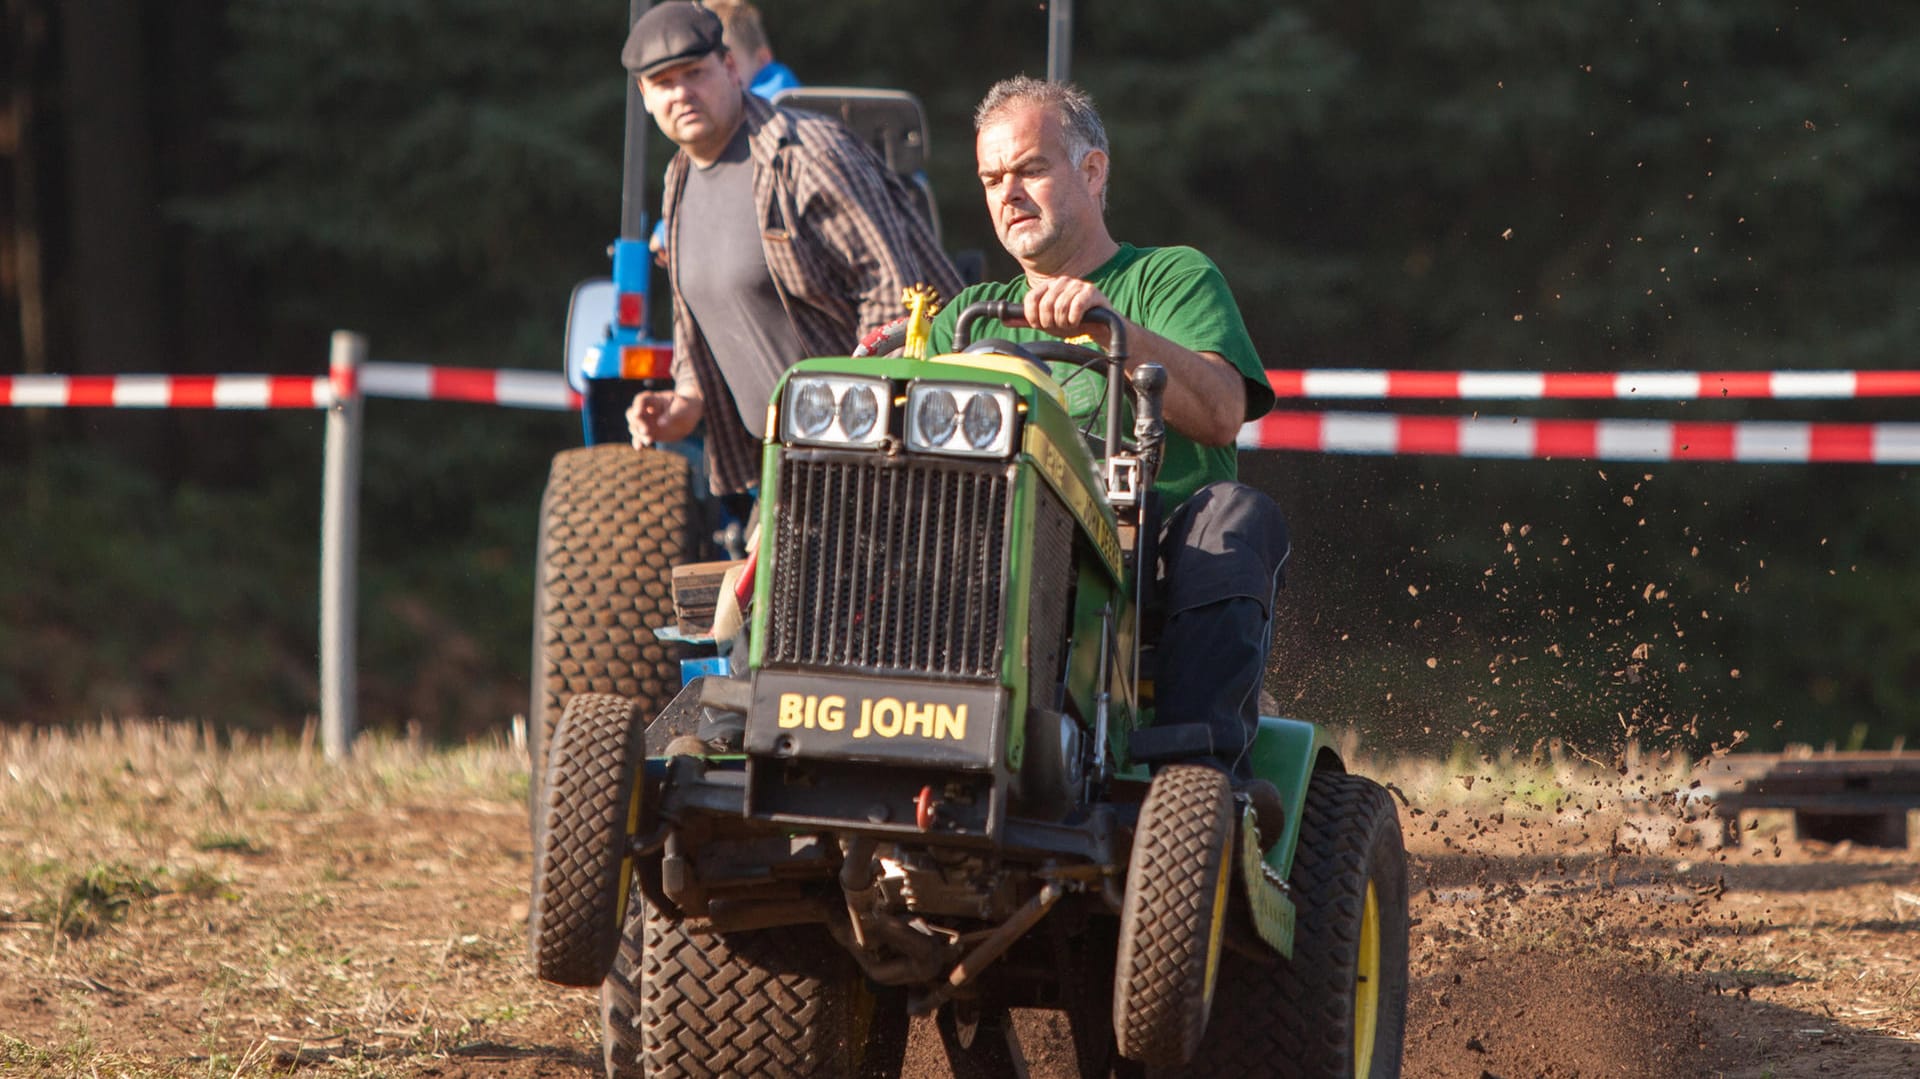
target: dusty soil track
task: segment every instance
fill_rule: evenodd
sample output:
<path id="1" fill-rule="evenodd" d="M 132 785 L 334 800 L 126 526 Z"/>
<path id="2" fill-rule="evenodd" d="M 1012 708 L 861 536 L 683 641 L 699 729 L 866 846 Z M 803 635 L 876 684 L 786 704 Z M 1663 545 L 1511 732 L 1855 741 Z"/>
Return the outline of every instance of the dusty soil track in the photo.
<path id="1" fill-rule="evenodd" d="M 368 744 L 352 767 L 331 770 L 299 746 L 209 748 L 188 728 L 137 726 L 69 740 L 0 733 L 0 1074 L 199 1076 L 294 1074 L 585 1078 L 599 1073 L 593 996 L 543 985 L 528 976 L 522 943 L 528 868 L 524 786 L 514 753 L 498 745 L 437 754 L 395 744 Z M 1668 845 L 1666 828 L 1688 834 L 1678 818 L 1622 816 L 1608 782 L 1589 776 L 1491 775 L 1470 787 L 1436 765 L 1393 769 L 1413 859 L 1415 941 L 1406 1074 L 1413 1076 L 1920 1076 L 1920 853 L 1797 844 L 1776 820 L 1757 819 L 1739 851 Z M 1033 1076 L 1069 1075 L 1057 1022 L 1040 1012 L 1020 1017 Z M 936 1044 L 921 1028 L 910 1055 L 909 1076 L 945 1075 Z"/>

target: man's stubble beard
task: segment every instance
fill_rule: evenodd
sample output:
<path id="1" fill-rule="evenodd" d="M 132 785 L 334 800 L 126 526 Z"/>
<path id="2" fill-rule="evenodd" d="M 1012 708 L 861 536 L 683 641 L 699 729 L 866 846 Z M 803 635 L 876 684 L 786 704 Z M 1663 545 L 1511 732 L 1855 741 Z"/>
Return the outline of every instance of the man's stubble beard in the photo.
<path id="1" fill-rule="evenodd" d="M 1060 231 L 1056 224 L 1044 217 L 1037 217 L 1025 229 L 1011 235 L 1003 233 L 1001 239 L 1004 248 L 1017 259 L 1030 259 L 1044 252 L 1060 239 Z"/>

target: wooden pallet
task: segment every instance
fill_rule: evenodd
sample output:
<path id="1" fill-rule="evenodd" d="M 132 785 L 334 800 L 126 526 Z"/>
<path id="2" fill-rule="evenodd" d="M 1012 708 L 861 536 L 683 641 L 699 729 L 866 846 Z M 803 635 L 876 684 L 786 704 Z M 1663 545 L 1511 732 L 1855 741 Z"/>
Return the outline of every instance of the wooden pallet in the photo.
<path id="1" fill-rule="evenodd" d="M 1909 843 L 1908 812 L 1920 808 L 1920 752 L 1830 752 L 1818 754 L 1731 754 L 1713 759 L 1696 772 L 1728 842 L 1737 843 L 1741 812 L 1748 810 L 1781 809 L 1794 812 L 1796 838 L 1903 848 Z"/>
<path id="2" fill-rule="evenodd" d="M 671 572 L 671 583 L 678 631 L 686 640 L 703 638 L 711 635 L 720 592 L 727 572 L 745 561 L 716 561 L 675 566 Z"/>

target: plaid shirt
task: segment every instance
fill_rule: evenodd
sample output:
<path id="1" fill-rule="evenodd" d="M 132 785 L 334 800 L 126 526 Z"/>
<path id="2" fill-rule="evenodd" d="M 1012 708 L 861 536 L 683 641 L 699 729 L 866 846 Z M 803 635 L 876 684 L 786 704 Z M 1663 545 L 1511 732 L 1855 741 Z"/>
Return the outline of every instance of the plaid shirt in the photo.
<path id="1" fill-rule="evenodd" d="M 864 335 L 903 315 L 902 290 L 926 283 L 944 296 L 954 296 L 961 283 L 901 180 L 870 149 L 837 121 L 810 113 L 774 107 L 746 94 L 745 122 L 753 167 L 753 191 L 767 267 L 806 356 L 847 355 Z M 675 155 L 666 172 L 664 198 L 669 278 L 673 285 L 673 372 L 680 391 L 696 387 L 705 402 L 706 450 L 715 493 L 741 492 L 759 483 L 759 442 L 743 425 L 723 377 L 681 294 L 676 216 L 691 162 L 683 151 Z"/>

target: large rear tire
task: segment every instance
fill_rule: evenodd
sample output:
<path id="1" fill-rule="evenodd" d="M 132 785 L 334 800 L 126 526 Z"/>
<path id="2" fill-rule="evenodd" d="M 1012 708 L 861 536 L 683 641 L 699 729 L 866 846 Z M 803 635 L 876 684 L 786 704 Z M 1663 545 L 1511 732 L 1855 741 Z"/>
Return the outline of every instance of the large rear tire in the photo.
<path id="1" fill-rule="evenodd" d="M 650 721 L 679 689 L 678 647 L 655 639 L 652 628 L 674 622 L 670 571 L 696 555 L 699 514 L 692 496 L 688 459 L 673 452 L 605 444 L 564 451 L 554 457 L 541 509 L 534 588 L 532 690 L 528 734 L 530 761 L 530 805 L 538 818 L 548 745 L 569 698 L 582 693 L 614 694 L 632 700 Z"/>
<path id="2" fill-rule="evenodd" d="M 1383 788 L 1362 776 L 1320 771 L 1310 781 L 1290 883 L 1297 910 L 1293 959 L 1261 961 L 1229 952 L 1220 978 L 1234 989 L 1218 1000 L 1207 1037 L 1192 1066 L 1195 1073 L 1218 1078 L 1280 1075 L 1300 1079 L 1392 1079 L 1400 1075 L 1408 979 L 1408 901 L 1403 841 L 1393 800 Z"/>
<path id="3" fill-rule="evenodd" d="M 1226 775 L 1208 767 L 1186 765 L 1164 768 L 1154 779 L 1138 817 L 1120 923 L 1113 1001 L 1113 1031 L 1121 1055 L 1153 1067 L 1177 1068 L 1186 1064 L 1201 1044 L 1217 983 L 1232 876 L 1231 844 L 1235 833 L 1231 792 Z"/>
<path id="4" fill-rule="evenodd" d="M 633 702 L 613 695 L 581 694 L 572 697 L 555 731 L 544 787 L 547 795 L 534 822 L 534 869 L 529 918 L 529 941 L 536 973 L 542 979 L 562 985 L 591 986 L 599 984 L 612 966 L 621 931 L 632 868 L 628 841 L 638 822 L 642 786 L 637 776 L 645 761 L 645 720 Z"/>
<path id="5" fill-rule="evenodd" d="M 602 986 L 603 1049 L 609 1079 L 710 1079 L 743 1074 L 781 1079 L 898 1076 L 904 1060 L 909 1025 L 903 992 L 871 987 L 847 953 L 818 925 L 724 934 L 695 923 L 660 916 L 638 898 L 632 903 L 614 966 Z"/>

